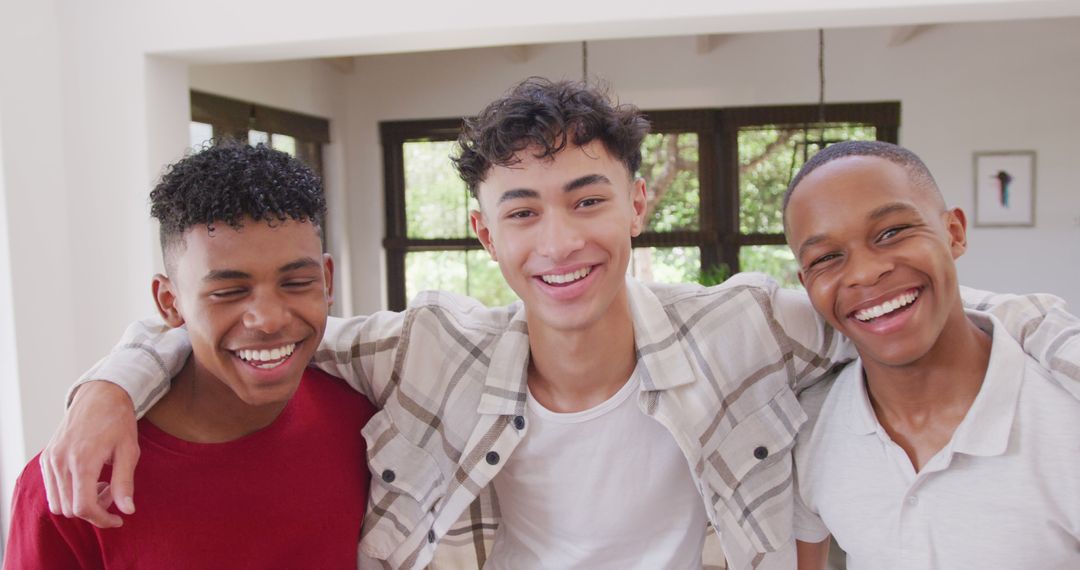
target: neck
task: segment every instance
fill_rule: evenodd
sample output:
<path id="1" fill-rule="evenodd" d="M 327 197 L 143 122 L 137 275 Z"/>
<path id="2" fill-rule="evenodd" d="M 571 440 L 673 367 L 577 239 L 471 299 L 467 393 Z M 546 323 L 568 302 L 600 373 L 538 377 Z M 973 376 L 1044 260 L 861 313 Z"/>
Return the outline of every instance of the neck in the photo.
<path id="1" fill-rule="evenodd" d="M 222 443 L 240 438 L 267 427 L 278 417 L 285 406 L 286 402 L 255 406 L 245 403 L 226 385 L 199 365 L 193 355 L 173 380 L 169 391 L 145 416 L 158 428 L 175 437 L 195 443 Z"/>
<path id="2" fill-rule="evenodd" d="M 934 345 L 926 354 L 914 362 L 900 366 L 888 366 L 868 359 L 863 362 L 871 398 L 877 408 L 893 416 L 923 415 L 941 409 L 953 409 L 962 405 L 965 414 L 978 393 L 987 369 L 991 347 L 991 338 L 964 315 L 962 307 L 958 307 L 950 317 Z"/>
<path id="3" fill-rule="evenodd" d="M 530 391 L 535 399 L 549 410 L 566 413 L 586 410 L 602 403 L 622 388 L 629 379 L 636 365 L 636 355 L 633 322 L 626 293 L 624 290 L 612 303 L 611 308 L 602 320 L 583 329 L 570 331 L 552 329 L 529 319 L 529 339 L 531 355 L 528 380 Z"/>

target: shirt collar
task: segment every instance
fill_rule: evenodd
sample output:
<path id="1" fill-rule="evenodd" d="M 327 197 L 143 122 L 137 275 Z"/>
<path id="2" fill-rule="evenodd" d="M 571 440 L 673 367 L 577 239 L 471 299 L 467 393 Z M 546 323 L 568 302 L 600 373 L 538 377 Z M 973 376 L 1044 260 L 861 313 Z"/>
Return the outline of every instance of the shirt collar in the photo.
<path id="1" fill-rule="evenodd" d="M 634 327 L 637 363 L 636 372 L 641 376 L 642 390 L 665 390 L 694 382 L 696 378 L 693 368 L 683 347 L 683 341 L 691 343 L 695 342 L 691 336 L 682 334 L 673 326 L 671 318 L 659 298 L 646 285 L 635 279 L 627 277 L 626 284 Z"/>
<path id="2" fill-rule="evenodd" d="M 681 338 L 660 300 L 647 286 L 629 276 L 625 282 L 634 325 L 637 366 L 634 373 L 639 375 L 643 390 L 664 390 L 693 382 L 697 378 L 680 342 Z M 480 414 L 523 415 L 526 403 L 528 367 L 530 350 L 525 308 L 519 302 L 507 328 L 497 339 L 485 380 L 485 387 L 478 406 Z"/>
<path id="3" fill-rule="evenodd" d="M 992 335 L 992 347 L 986 374 L 978 394 L 947 446 L 953 452 L 984 456 L 1000 455 L 1006 451 L 1015 416 L 1017 400 L 1025 371 L 1025 354 L 996 318 L 986 312 L 966 311 L 967 316 L 980 328 Z M 845 368 L 837 382 L 846 391 L 844 395 L 849 407 L 848 424 L 853 433 L 864 435 L 872 434 L 882 430 L 870 403 L 860 358 Z"/>
<path id="4" fill-rule="evenodd" d="M 952 451 L 979 456 L 994 456 L 1003 454 L 1007 448 L 1016 412 L 1018 398 L 1026 367 L 1027 357 L 1018 344 L 1005 330 L 1002 324 L 991 314 L 967 310 L 967 316 L 978 326 L 992 336 L 992 347 L 986 374 L 979 392 L 970 409 L 954 434 L 952 441 Z"/>
<path id="5" fill-rule="evenodd" d="M 528 367 L 530 350 L 529 346 L 526 313 L 522 303 L 518 301 L 514 306 L 515 311 L 507 327 L 494 341 L 496 345 L 491 355 L 485 379 L 485 386 L 479 402 L 477 411 L 481 414 L 512 415 L 524 415 L 526 406 Z M 480 354 L 476 358 L 483 359 L 486 355 Z"/>

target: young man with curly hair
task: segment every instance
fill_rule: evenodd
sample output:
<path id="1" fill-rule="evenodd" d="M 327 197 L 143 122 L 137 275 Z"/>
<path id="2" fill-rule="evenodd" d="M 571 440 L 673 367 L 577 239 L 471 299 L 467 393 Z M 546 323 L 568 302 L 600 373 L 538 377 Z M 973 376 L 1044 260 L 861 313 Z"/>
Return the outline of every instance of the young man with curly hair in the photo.
<path id="1" fill-rule="evenodd" d="M 861 358 L 847 365 L 834 382 L 822 382 L 803 392 L 800 399 L 811 418 L 796 440 L 796 529 L 800 570 L 823 570 L 831 533 L 846 553 L 848 569 L 919 568 L 1080 568 L 1080 402 L 1052 380 L 1048 371 L 1026 355 L 992 315 L 963 309 L 954 261 L 967 249 L 966 218 L 961 209 L 947 207 L 925 163 L 909 150 L 885 142 L 863 141 L 832 144 L 809 160 L 792 182 L 785 199 L 785 232 L 800 265 L 800 277 L 816 310 L 838 331 L 853 341 Z"/>
<path id="2" fill-rule="evenodd" d="M 855 354 L 814 312 L 803 294 L 784 290 L 763 275 L 742 275 L 718 287 L 648 285 L 626 277 L 632 240 L 645 226 L 645 183 L 635 176 L 648 121 L 632 106 L 612 104 L 603 92 L 583 84 L 534 78 L 521 83 L 466 123 L 455 164 L 481 206 L 471 217 L 476 233 L 522 302 L 491 310 L 466 297 L 436 292 L 421 294 L 407 311 L 332 322 L 314 364 L 347 380 L 383 408 L 365 428 L 373 484 L 360 552 L 375 566 L 394 568 L 581 568 L 700 569 L 706 534 L 719 538 L 730 568 L 789 568 L 796 562 L 792 535 L 791 447 L 805 417 L 792 390 Z M 82 388 L 47 461 L 56 475 L 93 471 L 131 442 L 132 402 L 141 411 L 164 390 L 163 376 L 146 363 L 162 361 L 171 370 L 184 355 L 182 335 L 148 335 L 145 326 L 134 326 L 124 341 L 138 339 L 137 350 L 124 344 L 83 380 L 108 379 L 126 388 L 99 381 Z M 998 306 L 1010 330 L 1018 335 L 1030 321 L 1029 349 L 1045 349 L 1050 339 L 1034 327 L 1053 323 L 1031 299 L 1013 298 Z M 130 486 L 124 486 L 116 498 L 130 497 Z"/>
<path id="3" fill-rule="evenodd" d="M 160 223 L 161 245 L 167 274 L 152 278 L 153 297 L 167 327 L 185 327 L 193 350 L 171 377 L 169 389 L 146 413 L 138 425 L 139 464 L 134 479 L 141 491 L 139 512 L 128 515 L 120 528 L 104 529 L 49 513 L 38 460 L 31 461 L 17 483 L 5 568 L 354 568 L 370 477 L 364 458 L 361 430 L 374 411 L 369 401 L 339 380 L 307 366 L 323 336 L 331 294 L 333 261 L 322 249 L 321 236 L 325 205 L 318 178 L 299 161 L 264 146 L 226 144 L 212 147 L 173 164 L 151 194 L 152 214 Z"/>

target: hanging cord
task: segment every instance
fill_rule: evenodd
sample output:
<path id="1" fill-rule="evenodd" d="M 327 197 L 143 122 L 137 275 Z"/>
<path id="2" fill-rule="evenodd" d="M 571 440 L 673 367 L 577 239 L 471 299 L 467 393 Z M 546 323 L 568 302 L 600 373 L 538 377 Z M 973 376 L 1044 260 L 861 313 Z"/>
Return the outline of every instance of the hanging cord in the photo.
<path id="1" fill-rule="evenodd" d="M 825 131 L 826 127 L 825 120 L 826 111 L 825 100 L 825 38 L 823 29 L 818 29 L 818 40 L 819 46 L 818 60 L 819 82 L 819 90 L 818 121 L 821 127 L 819 146 L 819 150 L 825 147 Z"/>
<path id="2" fill-rule="evenodd" d="M 588 45 L 587 41 L 581 41 L 582 61 L 582 83 L 587 84 L 588 82 Z"/>

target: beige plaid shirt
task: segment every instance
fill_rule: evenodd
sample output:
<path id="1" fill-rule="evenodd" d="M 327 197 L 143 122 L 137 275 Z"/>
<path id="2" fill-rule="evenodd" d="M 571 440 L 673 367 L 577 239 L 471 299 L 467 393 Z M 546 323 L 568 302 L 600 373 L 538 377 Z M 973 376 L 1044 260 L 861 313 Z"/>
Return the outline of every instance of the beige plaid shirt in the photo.
<path id="1" fill-rule="evenodd" d="M 492 481 L 530 428 L 525 421 L 526 383 L 529 349 L 525 312 L 520 304 L 491 310 L 471 299 L 447 293 L 422 293 L 407 311 L 331 321 L 313 364 L 346 380 L 383 409 L 364 428 L 373 480 L 360 549 L 362 564 L 395 568 L 481 568 L 500 518 Z M 642 386 L 637 400 L 641 410 L 667 428 L 684 454 L 730 568 L 740 569 L 768 565 L 769 553 L 792 545 L 792 444 L 805 418 L 794 392 L 855 356 L 852 347 L 815 315 L 804 294 L 785 290 L 763 275 L 741 274 L 716 287 L 648 285 L 627 279 Z M 965 289 L 967 306 L 988 310 L 1074 394 L 1080 395 L 1080 327 L 1052 296 L 993 296 Z M 164 332 L 159 321 L 133 324 L 117 349 L 80 379 L 107 378 L 128 389 L 141 415 L 162 395 L 190 352 L 184 332 Z"/>

